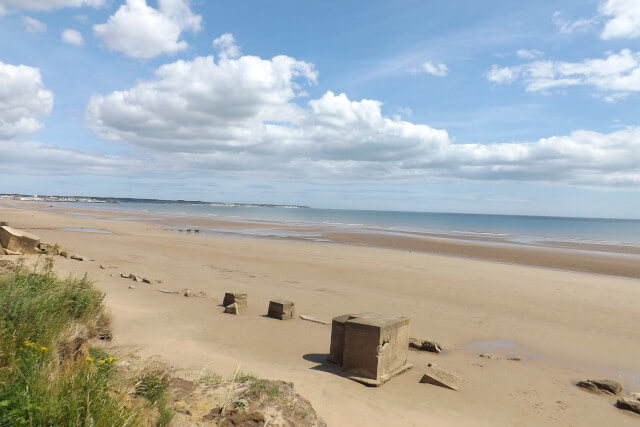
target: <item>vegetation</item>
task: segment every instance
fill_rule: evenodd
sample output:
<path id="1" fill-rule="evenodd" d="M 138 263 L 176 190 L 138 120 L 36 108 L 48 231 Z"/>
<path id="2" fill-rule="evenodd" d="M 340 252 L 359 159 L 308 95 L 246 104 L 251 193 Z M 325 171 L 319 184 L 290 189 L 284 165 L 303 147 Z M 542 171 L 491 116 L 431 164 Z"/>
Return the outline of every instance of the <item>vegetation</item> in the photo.
<path id="1" fill-rule="evenodd" d="M 85 277 L 81 279 L 61 279 L 52 274 L 52 263 L 49 258 L 41 272 L 27 272 L 21 267 L 0 275 L 0 426 L 41 425 L 87 426 L 100 425 L 120 426 L 146 424 L 148 416 L 126 394 L 113 385 L 117 383 L 115 368 L 117 359 L 98 349 L 88 349 L 89 338 L 104 336 L 104 329 L 108 327 L 108 318 L 105 314 L 103 303 L 104 295 Z"/>

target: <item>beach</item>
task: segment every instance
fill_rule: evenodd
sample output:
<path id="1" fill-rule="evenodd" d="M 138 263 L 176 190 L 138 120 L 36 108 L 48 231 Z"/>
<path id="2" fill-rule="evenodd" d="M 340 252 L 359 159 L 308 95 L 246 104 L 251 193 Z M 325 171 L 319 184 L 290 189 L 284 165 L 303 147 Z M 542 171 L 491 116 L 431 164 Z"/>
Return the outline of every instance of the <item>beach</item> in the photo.
<path id="1" fill-rule="evenodd" d="M 54 266 L 60 274 L 87 275 L 106 293 L 106 302 L 113 315 L 113 348 L 121 352 L 136 351 L 145 356 L 160 356 L 182 370 L 199 371 L 207 367 L 228 377 L 237 368 L 263 377 L 294 382 L 296 390 L 309 400 L 329 426 L 441 425 L 445 426 L 492 425 L 637 425 L 640 416 L 614 408 L 615 398 L 587 392 L 573 385 L 586 378 L 607 378 L 620 381 L 628 391 L 640 391 L 640 328 L 640 267 L 634 250 L 591 251 L 584 247 L 503 247 L 500 242 L 459 240 L 422 236 L 394 236 L 347 232 L 328 236 L 330 241 L 283 238 L 263 239 L 179 232 L 175 218 L 112 220 L 125 214 L 88 215 L 59 206 L 23 203 L 0 203 L 0 219 L 83 257 L 83 262 L 57 257 Z M 378 388 L 369 388 L 340 376 L 326 361 L 332 327 L 300 320 L 279 321 L 265 317 L 269 300 L 277 297 L 294 301 L 298 313 L 327 321 L 344 313 L 376 312 L 409 317 L 411 336 L 438 341 L 446 351 L 440 354 L 409 351 L 409 360 L 415 367 Z M 427 363 L 434 363 L 460 376 L 464 382 L 459 392 L 419 383 Z M 238 316 L 222 314 L 222 296 L 229 291 L 248 292 L 249 309 Z M 230 230 L 265 226 L 220 220 L 218 226 Z M 152 279 L 151 286 L 119 277 L 131 273 Z M 207 296 L 185 298 L 182 289 Z M 494 353 L 502 357 L 480 358 L 480 353 Z M 507 360 L 511 356 L 520 356 L 520 361 Z M 83 228 L 105 232 L 82 232 Z M 190 219 L 190 225 L 204 220 Z"/>

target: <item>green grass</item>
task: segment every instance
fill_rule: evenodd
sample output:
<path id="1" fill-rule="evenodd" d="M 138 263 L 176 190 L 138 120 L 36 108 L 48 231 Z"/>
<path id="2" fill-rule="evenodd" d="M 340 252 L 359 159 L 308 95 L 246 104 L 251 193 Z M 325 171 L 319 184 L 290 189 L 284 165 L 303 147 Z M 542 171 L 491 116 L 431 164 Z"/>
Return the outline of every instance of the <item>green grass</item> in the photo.
<path id="1" fill-rule="evenodd" d="M 52 264 L 48 261 L 42 273 L 28 273 L 21 269 L 0 275 L 0 426 L 40 425 L 91 426 L 107 425 L 112 426 L 137 425 L 142 422 L 140 412 L 132 406 L 124 393 L 117 392 L 112 385 L 114 378 L 113 360 L 103 351 L 92 349 L 88 358 L 63 360 L 58 350 L 64 341 L 79 334 L 89 337 L 99 335 L 100 328 L 104 328 L 105 316 L 103 302 L 104 295 L 92 285 L 88 279 L 58 278 L 52 272 Z"/>

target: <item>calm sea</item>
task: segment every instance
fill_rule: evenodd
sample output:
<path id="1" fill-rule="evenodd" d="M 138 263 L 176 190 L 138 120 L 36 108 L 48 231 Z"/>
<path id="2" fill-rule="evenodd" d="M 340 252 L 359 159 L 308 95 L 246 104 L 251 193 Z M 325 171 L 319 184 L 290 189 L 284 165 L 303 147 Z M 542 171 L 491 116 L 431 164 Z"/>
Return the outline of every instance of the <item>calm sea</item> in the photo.
<path id="1" fill-rule="evenodd" d="M 557 241 L 640 246 L 640 220 L 535 216 L 413 212 L 267 207 L 233 207 L 202 205 L 130 202 L 111 204 L 73 203 L 64 204 L 84 209 L 112 210 L 133 215 L 140 214 L 181 217 L 198 217 L 317 226 L 327 228 L 362 229 L 377 229 L 390 232 L 418 232 L 481 237 L 493 237 L 515 242 Z"/>

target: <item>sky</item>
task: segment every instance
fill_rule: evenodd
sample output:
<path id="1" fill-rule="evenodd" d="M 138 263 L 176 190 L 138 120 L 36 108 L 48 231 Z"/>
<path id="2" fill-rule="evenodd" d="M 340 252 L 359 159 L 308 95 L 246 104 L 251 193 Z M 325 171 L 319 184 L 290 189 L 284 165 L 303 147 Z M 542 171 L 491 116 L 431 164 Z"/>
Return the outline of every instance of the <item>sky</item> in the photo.
<path id="1" fill-rule="evenodd" d="M 329 208 L 640 218 L 640 0 L 488 1 L 377 0 L 305 2 L 286 0 L 0 0 L 0 192 L 11 193 L 130 197 L 308 205 Z"/>

